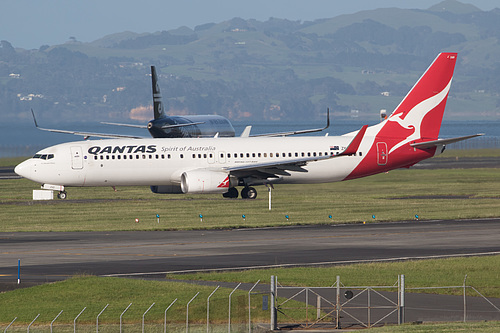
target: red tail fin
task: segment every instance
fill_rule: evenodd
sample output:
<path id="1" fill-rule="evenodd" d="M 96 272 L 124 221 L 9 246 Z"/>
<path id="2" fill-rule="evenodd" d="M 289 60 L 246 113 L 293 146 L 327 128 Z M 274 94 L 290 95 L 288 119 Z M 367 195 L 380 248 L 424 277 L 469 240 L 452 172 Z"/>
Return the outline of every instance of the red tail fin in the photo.
<path id="1" fill-rule="evenodd" d="M 388 119 L 387 127 L 391 127 L 390 122 L 396 122 L 404 129 L 411 129 L 415 132 L 400 144 L 402 145 L 412 140 L 425 139 L 437 139 L 438 137 L 444 111 L 456 61 L 457 53 L 441 53 L 438 56 L 394 111 Z M 397 135 L 393 130 L 391 136 Z M 397 149 L 399 147 L 394 147 L 393 150 Z"/>
<path id="2" fill-rule="evenodd" d="M 373 137 L 373 141 L 365 142 L 371 146 L 363 159 L 346 179 L 352 179 L 400 167 L 408 166 L 434 155 L 435 149 L 416 150 L 410 145 L 418 142 L 436 140 L 438 137 L 457 58 L 457 53 L 441 53 L 422 76 L 386 121 L 371 127 L 367 130 L 367 135 Z"/>

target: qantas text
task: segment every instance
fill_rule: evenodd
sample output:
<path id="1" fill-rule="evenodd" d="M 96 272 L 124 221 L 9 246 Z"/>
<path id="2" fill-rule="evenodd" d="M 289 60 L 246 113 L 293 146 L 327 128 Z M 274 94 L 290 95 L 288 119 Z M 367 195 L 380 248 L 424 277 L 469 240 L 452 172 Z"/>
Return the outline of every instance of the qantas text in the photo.
<path id="1" fill-rule="evenodd" d="M 129 154 L 134 153 L 155 153 L 157 150 L 155 145 L 147 145 L 149 146 L 143 145 L 138 146 L 132 145 L 125 146 L 109 146 L 103 147 L 97 146 L 93 146 L 88 149 L 88 153 L 93 155 L 108 153 L 112 154 L 121 153 L 125 153 Z"/>

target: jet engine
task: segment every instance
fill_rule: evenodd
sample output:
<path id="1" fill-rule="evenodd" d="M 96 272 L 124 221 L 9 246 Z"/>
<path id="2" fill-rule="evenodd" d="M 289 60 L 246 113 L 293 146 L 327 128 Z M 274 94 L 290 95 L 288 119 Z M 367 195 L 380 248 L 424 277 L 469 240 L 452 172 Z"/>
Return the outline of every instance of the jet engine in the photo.
<path id="1" fill-rule="evenodd" d="M 221 171 L 199 170 L 193 170 L 185 172 L 181 175 L 181 189 L 183 193 L 222 193 L 227 192 L 230 186 L 230 178 L 228 173 Z"/>

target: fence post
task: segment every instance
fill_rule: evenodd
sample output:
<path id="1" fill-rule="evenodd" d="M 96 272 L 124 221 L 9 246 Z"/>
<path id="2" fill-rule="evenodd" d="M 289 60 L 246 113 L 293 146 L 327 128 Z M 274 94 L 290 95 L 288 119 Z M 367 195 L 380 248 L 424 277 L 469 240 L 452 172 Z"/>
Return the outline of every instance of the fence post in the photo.
<path id="1" fill-rule="evenodd" d="M 13 321 L 8 325 L 4 331 L 4 333 L 5 333 L 10 326 L 14 323 L 17 318 L 16 316 Z"/>
<path id="2" fill-rule="evenodd" d="M 398 325 L 402 324 L 401 323 L 401 279 L 399 274 L 398 276 Z"/>
<path id="3" fill-rule="evenodd" d="M 317 295 L 317 300 L 316 305 L 317 311 L 316 316 L 316 320 L 319 320 L 321 317 L 321 299 L 320 295 Z"/>
<path id="4" fill-rule="evenodd" d="M 120 318 L 120 333 L 122 333 L 122 317 L 132 304 L 133 303 L 130 303 L 125 310 L 121 313 Z"/>
<path id="5" fill-rule="evenodd" d="M 85 311 L 86 307 L 84 307 L 82 311 L 75 317 L 74 322 L 74 333 L 76 333 L 76 321 L 83 312 Z"/>
<path id="6" fill-rule="evenodd" d="M 186 318 L 186 333 L 190 332 L 189 331 L 189 304 L 198 296 L 199 292 L 197 292 L 197 294 L 187 303 Z"/>
<path id="7" fill-rule="evenodd" d="M 466 321 L 466 284 L 467 274 L 466 274 L 464 279 L 463 286 L 463 307 L 464 311 L 463 318 L 464 324 Z"/>
<path id="8" fill-rule="evenodd" d="M 248 296 L 248 300 L 249 318 L 249 333 L 251 333 L 251 293 L 256 286 L 257 286 L 260 281 L 260 278 L 253 286 L 249 291 Z"/>
<path id="9" fill-rule="evenodd" d="M 276 324 L 277 317 L 276 300 L 275 298 L 276 294 L 275 275 L 271 276 L 271 325 L 271 330 L 276 330 L 277 328 L 277 322 Z"/>
<path id="10" fill-rule="evenodd" d="M 336 328 L 339 329 L 340 329 L 340 323 L 339 319 L 340 313 L 340 276 L 337 276 L 336 279 Z"/>
<path id="11" fill-rule="evenodd" d="M 213 294 L 218 290 L 220 286 L 217 286 L 208 297 L 207 300 L 207 333 L 209 333 L 209 315 L 210 303 L 210 299 Z"/>
<path id="12" fill-rule="evenodd" d="M 98 315 L 96 319 L 96 333 L 98 333 L 99 321 L 99 317 L 109 305 L 109 302 L 101 311 Z"/>
<path id="13" fill-rule="evenodd" d="M 29 333 L 31 325 L 33 324 L 40 315 L 41 314 L 38 314 L 29 325 L 27 329 L 27 332 Z"/>
<path id="14" fill-rule="evenodd" d="M 236 291 L 241 284 L 240 282 L 232 291 L 229 295 L 229 301 L 228 318 L 228 333 L 232 332 L 231 331 L 231 298 L 232 294 Z"/>
<path id="15" fill-rule="evenodd" d="M 177 297 L 166 309 L 165 311 L 164 322 L 164 333 L 166 333 L 167 329 L 166 331 L 167 322 L 166 319 L 167 318 L 166 316 L 167 312 L 172 305 L 177 301 Z"/>
<path id="16" fill-rule="evenodd" d="M 400 301 L 400 308 L 401 306 L 400 315 L 400 324 L 404 324 L 405 322 L 405 276 L 403 273 L 400 277 L 400 294 L 401 292 Z"/>
<path id="17" fill-rule="evenodd" d="M 63 310 L 61 310 L 59 314 L 54 318 L 50 325 L 50 332 L 52 333 L 53 322 L 62 314 Z"/>
<path id="18" fill-rule="evenodd" d="M 146 314 L 155 304 L 155 303 L 156 302 L 152 303 L 150 307 L 146 310 L 142 317 L 142 333 L 144 333 L 144 318 Z"/>

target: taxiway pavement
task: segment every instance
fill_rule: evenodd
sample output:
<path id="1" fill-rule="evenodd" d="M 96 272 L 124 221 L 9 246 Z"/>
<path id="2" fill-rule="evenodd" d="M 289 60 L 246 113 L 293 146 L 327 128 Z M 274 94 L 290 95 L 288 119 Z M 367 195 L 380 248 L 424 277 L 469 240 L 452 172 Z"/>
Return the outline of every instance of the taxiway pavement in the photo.
<path id="1" fill-rule="evenodd" d="M 0 233 L 0 284 L 17 280 L 17 262 L 21 259 L 21 278 L 23 282 L 38 283 L 65 279 L 75 274 L 86 273 L 104 276 L 132 276 L 164 279 L 168 272 L 235 269 L 280 266 L 339 264 L 372 261 L 384 261 L 469 255 L 500 254 L 500 217 L 491 219 L 438 221 L 414 221 L 394 223 L 377 223 L 346 225 L 322 225 L 250 229 L 177 231 L 84 232 L 38 233 Z"/>

